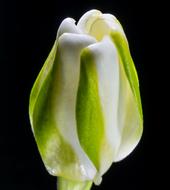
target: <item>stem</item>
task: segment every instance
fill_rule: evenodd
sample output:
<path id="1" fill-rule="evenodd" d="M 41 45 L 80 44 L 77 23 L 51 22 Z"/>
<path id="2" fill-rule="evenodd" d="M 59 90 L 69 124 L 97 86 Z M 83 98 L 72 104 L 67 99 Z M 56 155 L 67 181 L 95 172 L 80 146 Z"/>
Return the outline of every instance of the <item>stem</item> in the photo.
<path id="1" fill-rule="evenodd" d="M 90 190 L 90 189 L 92 185 L 92 181 L 83 181 L 85 182 L 75 181 L 70 180 L 60 177 L 58 177 L 57 182 L 57 190 Z"/>

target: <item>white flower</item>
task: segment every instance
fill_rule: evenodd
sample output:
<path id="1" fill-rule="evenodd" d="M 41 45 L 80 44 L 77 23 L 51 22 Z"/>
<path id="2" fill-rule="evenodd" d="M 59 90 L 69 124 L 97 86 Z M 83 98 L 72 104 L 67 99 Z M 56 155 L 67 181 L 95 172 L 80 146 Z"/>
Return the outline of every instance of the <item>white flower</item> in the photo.
<path id="1" fill-rule="evenodd" d="M 98 185 L 101 181 L 102 175 L 108 170 L 112 163 L 121 160 L 131 153 L 138 143 L 141 137 L 143 128 L 142 110 L 140 99 L 138 79 L 137 75 L 129 50 L 128 43 L 121 25 L 113 15 L 109 14 L 103 14 L 97 10 L 91 10 L 82 16 L 77 25 L 72 18 L 66 18 L 59 27 L 56 40 L 52 49 L 33 87 L 30 98 L 30 103 L 29 112 L 32 129 L 41 155 L 44 163 L 50 174 L 70 180 L 81 181 L 93 181 Z"/>

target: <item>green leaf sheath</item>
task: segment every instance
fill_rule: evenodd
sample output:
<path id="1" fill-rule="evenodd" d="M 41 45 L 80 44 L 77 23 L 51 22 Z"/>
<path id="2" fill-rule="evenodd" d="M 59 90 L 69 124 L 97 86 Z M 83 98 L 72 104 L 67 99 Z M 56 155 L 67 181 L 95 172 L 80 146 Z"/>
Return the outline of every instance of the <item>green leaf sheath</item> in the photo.
<path id="1" fill-rule="evenodd" d="M 78 91 L 77 96 L 76 119 L 77 117 L 77 129 L 80 142 L 84 150 L 92 161 L 96 167 L 98 169 L 99 169 L 100 155 L 100 150 L 102 142 L 102 140 L 104 136 L 104 120 L 100 103 L 100 100 L 98 92 L 98 83 L 97 74 L 96 70 L 95 65 L 93 62 L 93 59 L 90 53 L 87 49 L 85 49 L 82 54 L 81 59 L 80 78 Z"/>
<path id="2" fill-rule="evenodd" d="M 115 44 L 119 54 L 120 59 L 123 64 L 127 78 L 128 78 L 132 91 L 135 97 L 137 102 L 137 106 L 140 114 L 140 118 L 141 126 L 143 125 L 143 119 L 142 108 L 140 95 L 139 88 L 139 83 L 137 73 L 131 56 L 130 53 L 129 47 L 127 42 L 125 38 L 121 33 L 116 31 L 112 31 L 111 33 L 111 37 L 114 43 Z"/>
<path id="3" fill-rule="evenodd" d="M 58 177 L 57 180 L 57 190 L 90 190 L 91 186 L 92 186 L 92 182 L 91 181 L 87 181 L 81 182 L 68 180 L 60 177 Z"/>

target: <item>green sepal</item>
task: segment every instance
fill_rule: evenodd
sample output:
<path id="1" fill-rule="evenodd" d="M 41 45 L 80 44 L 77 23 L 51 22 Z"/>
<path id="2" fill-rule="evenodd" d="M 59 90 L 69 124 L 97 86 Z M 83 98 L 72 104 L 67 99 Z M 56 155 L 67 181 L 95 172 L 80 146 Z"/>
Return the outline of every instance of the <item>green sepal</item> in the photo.
<path id="1" fill-rule="evenodd" d="M 45 80 L 44 79 L 46 78 L 50 71 L 53 65 L 54 60 L 56 55 L 57 49 L 57 42 L 55 41 L 53 46 L 43 66 L 33 86 L 31 92 L 29 102 L 29 113 L 31 124 L 32 126 L 33 124 L 33 115 L 34 107 L 36 103 L 38 96 Z"/>
<path id="2" fill-rule="evenodd" d="M 142 128 L 143 122 L 143 117 L 141 101 L 140 93 L 139 88 L 139 83 L 136 69 L 132 58 L 130 52 L 129 48 L 128 43 L 124 35 L 121 33 L 117 31 L 111 31 L 110 36 L 111 34 L 111 39 L 112 39 L 117 49 L 119 55 L 120 63 L 122 63 L 127 77 L 131 88 L 137 103 L 138 110 L 140 115 L 140 122 Z"/>
<path id="3" fill-rule="evenodd" d="M 60 85 L 59 72 L 57 76 L 55 72 L 59 70 L 59 58 L 56 54 L 57 46 L 56 41 L 51 51 L 40 72 L 35 82 L 31 92 L 29 106 L 29 114 L 32 128 L 35 139 L 41 156 L 46 168 L 50 174 L 55 176 L 58 175 L 67 176 L 72 175 L 72 171 L 69 168 L 69 164 L 77 162 L 76 158 L 75 153 L 70 145 L 65 140 L 58 130 L 55 120 L 55 114 L 53 110 L 53 105 L 55 105 L 55 98 L 52 97 L 57 94 Z"/>
<path id="4" fill-rule="evenodd" d="M 96 168 L 99 169 L 100 165 L 100 159 L 102 140 L 104 137 L 104 120 L 101 106 L 100 99 L 98 92 L 98 80 L 97 73 L 92 55 L 88 49 L 84 49 L 81 55 L 80 78 L 79 82 L 79 86 L 77 94 L 76 114 L 77 122 L 77 130 L 81 146 L 82 146 L 84 150 L 92 161 Z"/>

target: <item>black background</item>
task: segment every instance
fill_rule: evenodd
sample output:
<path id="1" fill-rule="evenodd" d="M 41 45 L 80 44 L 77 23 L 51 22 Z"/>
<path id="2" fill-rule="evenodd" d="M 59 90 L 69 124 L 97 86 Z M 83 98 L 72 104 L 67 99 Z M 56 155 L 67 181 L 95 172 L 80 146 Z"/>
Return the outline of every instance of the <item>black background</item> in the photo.
<path id="1" fill-rule="evenodd" d="M 129 42 L 132 56 L 134 60 L 139 76 L 144 116 L 144 131 L 142 139 L 136 149 L 131 155 L 121 162 L 113 164 L 110 170 L 104 175 L 102 184 L 98 187 L 93 186 L 93 189 L 115 189 L 124 190 L 122 189 L 136 190 L 151 189 L 157 187 L 163 189 L 166 182 L 163 167 L 163 161 L 166 155 L 163 151 L 164 127 L 161 116 L 163 108 L 161 105 L 165 103 L 164 98 L 163 76 L 166 69 L 162 67 L 164 63 L 161 51 L 165 46 L 161 45 L 162 41 L 166 41 L 162 32 L 162 24 L 163 18 L 162 14 L 164 10 L 160 3 L 145 1 L 131 1 L 115 0 L 111 1 L 107 0 L 100 1 L 84 0 L 78 2 L 74 1 L 51 0 L 45 1 L 14 1 L 1 1 L 1 22 L 2 20 L 1 29 L 2 34 L 1 53 L 1 66 L 5 66 L 5 69 L 1 69 L 1 75 L 3 78 L 1 83 L 2 95 L 6 95 L 0 103 L 5 106 L 1 109 L 5 115 L 2 119 L 0 133 L 0 190 L 6 190 L 10 189 L 15 190 L 52 190 L 56 189 L 56 178 L 49 175 L 46 171 L 39 154 L 32 134 L 28 116 L 28 103 L 30 90 L 52 46 L 55 39 L 58 27 L 62 20 L 67 17 L 71 17 L 78 20 L 82 14 L 91 9 L 95 8 L 105 12 L 113 14 L 119 19 L 123 26 Z"/>

